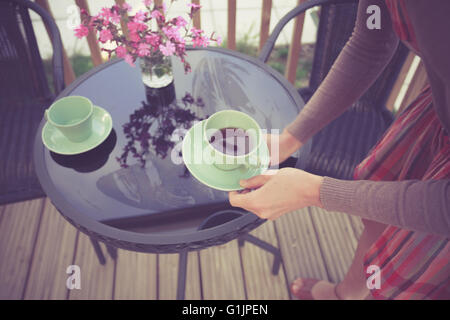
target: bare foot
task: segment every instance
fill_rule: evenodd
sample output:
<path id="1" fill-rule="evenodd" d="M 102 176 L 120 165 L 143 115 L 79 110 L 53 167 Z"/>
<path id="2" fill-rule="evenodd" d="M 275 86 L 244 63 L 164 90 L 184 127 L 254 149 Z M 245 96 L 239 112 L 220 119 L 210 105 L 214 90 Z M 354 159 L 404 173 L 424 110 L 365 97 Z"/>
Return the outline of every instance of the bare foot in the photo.
<path id="1" fill-rule="evenodd" d="M 324 280 L 309 279 L 307 278 L 303 279 L 299 278 L 292 283 L 291 287 L 291 291 L 293 295 L 300 299 L 327 300 L 340 300 L 335 291 L 336 284 L 334 284 Z"/>

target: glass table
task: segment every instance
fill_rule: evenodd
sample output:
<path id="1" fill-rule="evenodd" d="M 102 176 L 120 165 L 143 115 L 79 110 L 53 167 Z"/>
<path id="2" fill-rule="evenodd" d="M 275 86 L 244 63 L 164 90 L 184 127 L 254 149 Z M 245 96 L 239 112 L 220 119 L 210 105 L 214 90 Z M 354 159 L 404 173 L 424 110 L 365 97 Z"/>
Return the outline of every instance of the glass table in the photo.
<path id="1" fill-rule="evenodd" d="M 97 67 L 79 78 L 65 89 L 58 98 L 71 95 L 87 96 L 94 104 L 107 110 L 113 118 L 113 131 L 101 145 L 86 153 L 70 156 L 59 155 L 49 151 L 42 145 L 41 134 L 45 119 L 41 123 L 36 135 L 34 147 L 34 158 L 37 175 L 44 190 L 60 213 L 78 229 L 90 236 L 100 261 L 105 262 L 97 241 L 105 242 L 114 256 L 114 248 L 153 253 L 182 253 L 180 264 L 187 256 L 187 251 L 221 244 L 237 238 L 243 241 L 248 232 L 264 222 L 255 215 L 229 206 L 227 192 L 214 190 L 202 184 L 187 173 L 182 161 L 172 161 L 171 153 L 182 143 L 176 140 L 172 144 L 162 145 L 159 154 L 151 151 L 142 159 L 129 155 L 124 157 L 124 147 L 131 141 L 126 129 L 133 117 L 149 116 L 145 112 L 149 107 L 174 105 L 189 109 L 199 117 L 204 118 L 221 109 L 235 109 L 251 115 L 263 129 L 282 129 L 294 119 L 303 105 L 301 98 L 291 84 L 278 73 L 259 60 L 233 51 L 213 48 L 187 50 L 192 72 L 185 74 L 182 64 L 176 59 L 172 59 L 174 78 L 172 85 L 155 93 L 144 86 L 139 66 L 131 67 L 122 60 L 114 60 Z"/>

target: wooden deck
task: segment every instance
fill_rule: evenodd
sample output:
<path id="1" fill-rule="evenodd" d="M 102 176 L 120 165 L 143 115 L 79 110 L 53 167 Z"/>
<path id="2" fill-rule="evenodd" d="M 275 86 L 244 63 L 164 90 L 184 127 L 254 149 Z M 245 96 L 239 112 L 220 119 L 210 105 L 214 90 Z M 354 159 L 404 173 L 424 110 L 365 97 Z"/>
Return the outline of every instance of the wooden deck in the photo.
<path id="1" fill-rule="evenodd" d="M 167 255 L 145 254 L 119 250 L 117 260 L 112 260 L 108 255 L 106 265 L 100 265 L 88 237 L 79 232 L 61 217 L 48 199 L 37 199 L 4 206 L 0 206 L 0 299 L 175 299 L 177 282 L 178 255 Z M 313 277 L 335 281 L 341 280 L 351 261 L 362 226 L 358 219 L 339 213 L 328 213 L 316 208 L 309 208 L 296 212 L 289 213 L 274 222 L 267 222 L 251 233 L 256 236 L 281 248 L 283 260 L 282 268 L 277 276 L 271 275 L 272 255 L 249 243 L 240 248 L 235 240 L 224 245 L 189 253 L 186 289 L 186 299 L 290 299 L 289 283 L 298 276 Z M 67 290 L 66 285 L 66 267 L 74 264 L 81 267 L 81 289 Z"/>

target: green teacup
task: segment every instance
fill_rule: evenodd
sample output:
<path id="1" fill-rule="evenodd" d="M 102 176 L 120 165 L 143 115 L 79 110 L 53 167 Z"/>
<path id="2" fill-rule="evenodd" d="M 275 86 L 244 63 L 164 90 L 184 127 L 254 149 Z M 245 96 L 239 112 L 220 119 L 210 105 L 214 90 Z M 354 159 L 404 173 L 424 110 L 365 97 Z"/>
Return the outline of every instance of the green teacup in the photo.
<path id="1" fill-rule="evenodd" d="M 222 170 L 233 170 L 240 167 L 250 168 L 260 166 L 260 160 L 258 152 L 262 141 L 262 135 L 260 127 L 256 121 L 251 117 L 243 112 L 232 110 L 224 110 L 213 114 L 206 120 L 203 129 L 203 137 L 206 141 L 206 149 L 204 154 L 208 158 L 207 161 L 213 164 L 218 168 Z M 236 133 L 235 137 L 226 133 Z M 217 137 L 223 138 L 219 143 Z M 220 146 L 224 147 L 221 150 Z"/>
<path id="2" fill-rule="evenodd" d="M 65 136 L 71 141 L 76 142 L 81 142 L 87 139 L 92 133 L 92 124 L 93 104 L 89 99 L 81 96 L 68 96 L 55 101 L 45 112 L 45 117 L 48 122 L 59 130 Z"/>

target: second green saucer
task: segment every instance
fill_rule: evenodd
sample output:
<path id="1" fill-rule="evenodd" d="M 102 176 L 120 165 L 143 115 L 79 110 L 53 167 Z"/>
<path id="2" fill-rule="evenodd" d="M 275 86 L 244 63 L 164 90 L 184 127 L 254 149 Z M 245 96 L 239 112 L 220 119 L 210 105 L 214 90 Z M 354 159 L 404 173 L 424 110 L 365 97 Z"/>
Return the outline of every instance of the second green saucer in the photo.
<path id="1" fill-rule="evenodd" d="M 48 122 L 44 126 L 42 130 L 42 140 L 45 146 L 50 150 L 58 154 L 71 155 L 79 154 L 90 150 L 101 144 L 109 135 L 112 129 L 112 119 L 110 114 L 104 109 L 94 105 L 92 123 L 92 133 L 89 138 L 81 142 L 73 142 L 68 139 L 56 128 Z"/>

